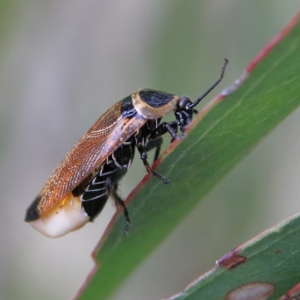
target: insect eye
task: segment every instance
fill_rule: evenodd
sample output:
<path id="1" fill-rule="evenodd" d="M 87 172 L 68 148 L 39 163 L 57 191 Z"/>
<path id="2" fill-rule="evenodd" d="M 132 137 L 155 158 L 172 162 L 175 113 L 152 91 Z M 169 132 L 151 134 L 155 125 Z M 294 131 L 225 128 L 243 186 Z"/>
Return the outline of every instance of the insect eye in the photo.
<path id="1" fill-rule="evenodd" d="M 182 110 L 187 109 L 189 109 L 188 104 L 192 103 L 189 97 L 185 96 L 183 96 L 179 99 L 178 104 L 178 108 Z"/>

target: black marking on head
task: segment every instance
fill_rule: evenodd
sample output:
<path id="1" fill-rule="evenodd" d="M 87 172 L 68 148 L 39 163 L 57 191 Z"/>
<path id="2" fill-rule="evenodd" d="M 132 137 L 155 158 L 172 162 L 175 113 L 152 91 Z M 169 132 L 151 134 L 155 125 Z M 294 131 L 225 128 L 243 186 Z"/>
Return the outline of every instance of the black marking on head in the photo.
<path id="1" fill-rule="evenodd" d="M 40 215 L 38 211 L 38 205 L 41 199 L 41 197 L 39 194 L 28 208 L 26 212 L 25 221 L 28 222 L 34 221 L 38 219 L 39 219 Z"/>
<path id="2" fill-rule="evenodd" d="M 160 91 L 153 90 L 147 89 L 143 89 L 139 91 L 139 93 L 140 99 L 146 103 L 150 106 L 156 108 L 162 107 L 163 106 L 170 102 L 175 96 L 175 95 L 168 93 Z"/>

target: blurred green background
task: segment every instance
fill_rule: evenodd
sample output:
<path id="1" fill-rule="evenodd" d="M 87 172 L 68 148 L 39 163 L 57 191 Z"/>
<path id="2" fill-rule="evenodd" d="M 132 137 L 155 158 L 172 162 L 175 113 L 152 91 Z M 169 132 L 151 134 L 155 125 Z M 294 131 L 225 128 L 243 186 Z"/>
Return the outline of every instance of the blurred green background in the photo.
<path id="1" fill-rule="evenodd" d="M 266 0 L 246 1 L 231 0 L 175 1 L 36 1 L 0 1 L 0 184 L 2 205 L 0 212 L 0 299 L 70 299 L 76 292 L 94 265 L 90 256 L 115 209 L 110 201 L 103 213 L 94 223 L 59 239 L 50 239 L 41 235 L 24 222 L 25 211 L 52 172 L 68 151 L 106 109 L 138 88 L 146 87 L 189 96 L 194 99 L 201 94 L 218 78 L 224 56 L 230 60 L 224 81 L 216 92 L 229 85 L 240 75 L 248 63 L 261 49 L 298 11 L 299 1 Z M 270 135 L 232 172 L 206 198 L 124 284 L 111 299 L 161 299 L 180 291 L 196 277 L 214 266 L 215 260 L 234 247 L 299 210 L 300 146 L 299 123 L 300 113 L 298 109 Z M 120 190 L 124 198 L 144 176 L 145 170 L 137 157 L 131 170 L 121 183 Z"/>

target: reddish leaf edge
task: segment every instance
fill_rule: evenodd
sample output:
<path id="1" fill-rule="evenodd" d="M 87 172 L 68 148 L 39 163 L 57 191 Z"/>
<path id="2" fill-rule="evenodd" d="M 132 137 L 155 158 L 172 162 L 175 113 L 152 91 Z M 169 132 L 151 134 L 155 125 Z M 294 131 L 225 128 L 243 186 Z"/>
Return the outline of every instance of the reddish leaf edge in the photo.
<path id="1" fill-rule="evenodd" d="M 208 102 L 198 113 L 186 129 L 185 134 L 186 135 L 195 127 L 212 108 L 237 89 L 248 77 L 251 72 L 259 63 L 293 28 L 300 20 L 300 10 L 283 29 L 267 43 L 265 47 L 258 53 L 246 67 L 240 76 L 235 80 L 233 84 L 222 90 L 221 93 Z M 82 285 L 76 294 L 73 299 L 75 300 L 79 299 L 81 295 L 101 265 L 99 263 L 96 258 L 96 253 L 98 253 L 105 241 L 119 214 L 124 213 L 121 207 L 115 213 L 112 218 L 99 241 L 94 250 L 92 251 L 91 256 L 95 264 Z M 257 237 L 261 237 L 270 232 L 271 229 L 265 231 L 256 237 L 250 240 L 246 243 L 225 255 L 221 259 L 216 262 L 216 266 L 196 279 L 186 287 L 184 291 L 174 295 L 166 300 L 172 300 L 177 298 L 185 293 L 185 291 L 213 272 L 218 266 L 218 262 L 238 249 L 247 245 L 257 239 Z M 152 166 L 153 171 L 164 161 L 165 157 L 171 153 L 184 138 L 173 141 L 165 150 L 160 157 L 156 160 Z M 146 184 L 151 177 L 148 173 L 132 191 L 125 200 L 125 204 L 128 205 L 141 188 Z"/>

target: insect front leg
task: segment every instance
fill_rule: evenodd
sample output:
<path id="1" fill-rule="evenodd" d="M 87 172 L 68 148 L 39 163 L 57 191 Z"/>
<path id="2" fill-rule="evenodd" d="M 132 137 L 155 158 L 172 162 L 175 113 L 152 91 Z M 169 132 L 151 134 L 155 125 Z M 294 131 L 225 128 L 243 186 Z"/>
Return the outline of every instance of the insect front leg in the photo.
<path id="1" fill-rule="evenodd" d="M 161 136 L 166 133 L 169 132 L 171 136 L 172 137 L 171 142 L 178 138 L 179 137 L 177 133 L 178 129 L 178 126 L 177 121 L 173 121 L 171 122 L 164 122 L 157 126 L 151 133 L 149 137 L 149 140 L 151 140 Z"/>

